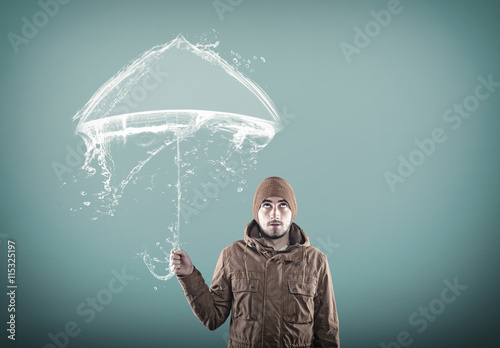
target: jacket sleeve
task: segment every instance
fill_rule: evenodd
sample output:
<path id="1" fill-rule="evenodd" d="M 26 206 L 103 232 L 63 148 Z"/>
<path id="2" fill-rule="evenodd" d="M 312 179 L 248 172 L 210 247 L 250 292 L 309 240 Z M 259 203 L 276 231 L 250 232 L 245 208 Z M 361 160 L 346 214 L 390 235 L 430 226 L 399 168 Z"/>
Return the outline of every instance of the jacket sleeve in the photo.
<path id="1" fill-rule="evenodd" d="M 314 319 L 314 337 L 313 342 L 315 348 L 322 347 L 337 348 L 340 346 L 339 337 L 339 323 L 333 288 L 332 279 L 328 262 L 325 255 L 324 257 L 324 263 L 323 272 L 319 280 L 318 289 L 318 293 L 315 298 Z"/>
<path id="2" fill-rule="evenodd" d="M 225 251 L 221 251 L 214 273 L 210 289 L 206 284 L 200 272 L 195 268 L 191 274 L 186 276 L 176 276 L 184 291 L 184 293 L 193 312 L 203 325 L 209 329 L 214 330 L 224 323 L 230 313 L 232 298 L 232 294 L 230 290 L 230 282 L 225 275 L 223 255 Z"/>

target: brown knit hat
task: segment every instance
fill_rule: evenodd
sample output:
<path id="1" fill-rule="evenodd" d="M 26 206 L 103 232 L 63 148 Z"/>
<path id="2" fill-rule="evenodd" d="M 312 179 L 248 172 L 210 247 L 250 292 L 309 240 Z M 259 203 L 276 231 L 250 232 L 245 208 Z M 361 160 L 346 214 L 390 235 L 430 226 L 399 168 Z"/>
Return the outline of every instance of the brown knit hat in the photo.
<path id="1" fill-rule="evenodd" d="M 292 212 L 292 221 L 295 219 L 297 211 L 297 205 L 294 192 L 290 184 L 285 180 L 279 177 L 268 177 L 261 182 L 257 189 L 254 197 L 253 206 L 253 215 L 254 219 L 258 222 L 258 213 L 261 204 L 263 200 L 269 197 L 281 197 L 287 201 Z"/>

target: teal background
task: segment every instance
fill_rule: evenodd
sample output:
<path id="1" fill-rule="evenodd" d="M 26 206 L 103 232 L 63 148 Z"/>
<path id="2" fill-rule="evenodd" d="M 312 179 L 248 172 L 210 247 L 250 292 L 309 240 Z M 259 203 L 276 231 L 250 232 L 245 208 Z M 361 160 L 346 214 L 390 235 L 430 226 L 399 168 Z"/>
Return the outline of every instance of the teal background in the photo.
<path id="1" fill-rule="evenodd" d="M 255 169 L 246 173 L 247 186 L 240 194 L 232 183 L 180 232 L 182 245 L 209 283 L 220 249 L 243 236 L 243 226 L 252 219 L 251 206 L 254 190 L 263 178 L 273 175 L 282 176 L 292 184 L 299 202 L 296 223 L 308 233 L 313 244 L 328 254 L 340 319 L 340 336 L 343 347 L 380 347 L 381 343 L 395 342 L 400 331 L 407 331 L 412 339 L 411 347 L 496 347 L 498 320 L 499 212 L 500 89 L 495 91 L 456 131 L 442 119 L 443 112 L 473 93 L 480 75 L 500 82 L 499 1 L 401 1 L 402 11 L 348 64 L 339 46 L 342 42 L 353 43 L 355 26 L 362 28 L 372 19 L 369 11 L 387 9 L 387 1 L 243 1 L 219 18 L 212 1 L 74 1 L 61 6 L 58 13 L 16 54 L 6 35 L 21 32 L 22 17 L 31 18 L 40 8 L 35 1 L 3 2 L 0 17 L 1 34 L 1 164 L 0 255 L 2 284 L 6 284 L 6 238 L 17 241 L 17 277 L 16 342 L 10 341 L 2 324 L 1 347 L 42 347 L 51 342 L 47 334 L 61 332 L 69 321 L 76 322 L 81 332 L 69 341 L 68 347 L 225 347 L 230 321 L 213 333 L 204 328 L 192 313 L 175 278 L 164 283 L 153 278 L 135 252 L 166 235 L 162 196 L 137 186 L 128 189 L 115 216 L 91 221 L 91 208 L 74 214 L 68 209 L 81 205 L 80 189 L 86 185 L 83 179 L 71 185 L 72 172 L 64 175 L 69 184 L 62 187 L 52 167 L 54 162 L 66 163 L 67 146 L 75 150 L 80 139 L 73 135 L 76 124 L 71 118 L 104 82 L 131 60 L 157 44 L 166 43 L 182 32 L 192 42 L 216 28 L 220 44 L 216 51 L 228 61 L 231 49 L 245 57 L 262 56 L 267 60 L 247 75 L 263 88 L 281 111 L 292 114 L 282 132 L 261 152 Z M 392 193 L 383 175 L 387 170 L 396 173 L 400 155 L 406 157 L 417 148 L 413 140 L 429 138 L 434 128 L 442 128 L 448 138 Z M 440 296 L 444 279 L 453 280 L 468 287 L 421 334 L 407 321 L 411 314 Z M 108 286 L 113 270 L 122 271 L 135 277 L 89 324 L 75 312 L 78 305 Z M 0 318 L 7 320 L 7 296 L 0 297 Z"/>

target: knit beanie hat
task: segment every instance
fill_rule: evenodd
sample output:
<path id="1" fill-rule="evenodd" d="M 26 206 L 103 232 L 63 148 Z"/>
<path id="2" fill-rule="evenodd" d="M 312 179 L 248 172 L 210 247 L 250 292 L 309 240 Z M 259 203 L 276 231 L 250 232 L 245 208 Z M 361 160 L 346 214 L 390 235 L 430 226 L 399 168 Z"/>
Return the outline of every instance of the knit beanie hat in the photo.
<path id="1" fill-rule="evenodd" d="M 257 189 L 254 197 L 253 206 L 253 215 L 254 219 L 258 222 L 258 212 L 260 208 L 261 204 L 263 200 L 269 197 L 281 197 L 287 201 L 292 212 L 292 221 L 295 219 L 297 211 L 297 205 L 295 197 L 294 192 L 290 184 L 285 180 L 279 177 L 268 177 L 261 182 Z"/>

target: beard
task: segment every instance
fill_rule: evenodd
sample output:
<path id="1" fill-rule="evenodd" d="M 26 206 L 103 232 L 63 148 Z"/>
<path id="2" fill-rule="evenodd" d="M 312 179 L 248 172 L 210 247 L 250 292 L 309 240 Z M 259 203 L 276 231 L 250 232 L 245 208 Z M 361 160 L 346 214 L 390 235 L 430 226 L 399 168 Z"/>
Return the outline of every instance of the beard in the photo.
<path id="1" fill-rule="evenodd" d="M 271 232 L 266 231 L 259 223 L 260 231 L 261 235 L 267 238 L 272 239 L 278 239 L 282 237 L 287 234 L 291 226 L 287 226 L 287 227 L 282 224 L 276 227 L 270 226 L 268 226 L 268 229 L 275 230 Z M 275 232 L 278 228 L 283 228 L 283 231 L 279 232 Z"/>

